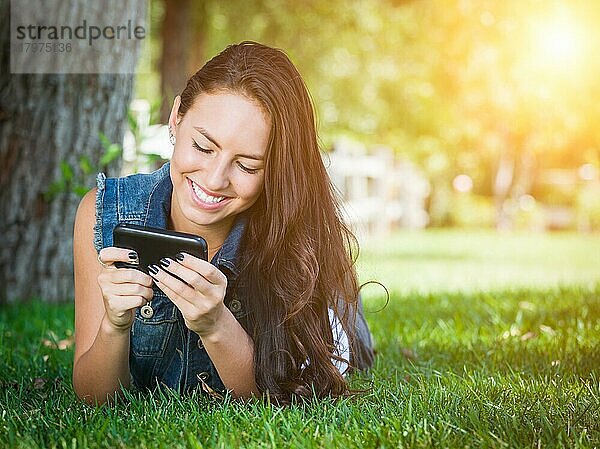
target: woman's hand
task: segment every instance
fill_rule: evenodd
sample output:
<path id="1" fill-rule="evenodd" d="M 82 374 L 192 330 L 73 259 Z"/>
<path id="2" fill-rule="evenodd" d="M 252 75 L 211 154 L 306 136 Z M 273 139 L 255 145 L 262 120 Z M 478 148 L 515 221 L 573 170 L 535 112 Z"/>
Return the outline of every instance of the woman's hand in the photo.
<path id="1" fill-rule="evenodd" d="M 176 256 L 176 260 L 168 258 L 161 259 L 160 265 L 150 265 L 149 270 L 158 287 L 169 297 L 182 313 L 187 327 L 202 337 L 209 335 L 218 329 L 218 324 L 223 315 L 225 307 L 223 302 L 227 286 L 227 277 L 217 268 L 208 262 L 186 253 L 181 253 Z M 170 274 L 175 275 L 185 281 L 184 283 Z"/>
<path id="2" fill-rule="evenodd" d="M 101 289 L 107 318 L 113 329 L 122 331 L 129 330 L 134 320 L 134 309 L 143 305 L 153 298 L 152 278 L 139 270 L 127 268 L 117 268 L 113 263 L 119 261 L 133 263 L 137 262 L 137 254 L 133 251 L 126 249 L 114 247 L 106 247 L 99 252 L 98 259 L 104 268 L 98 277 L 98 283 Z"/>

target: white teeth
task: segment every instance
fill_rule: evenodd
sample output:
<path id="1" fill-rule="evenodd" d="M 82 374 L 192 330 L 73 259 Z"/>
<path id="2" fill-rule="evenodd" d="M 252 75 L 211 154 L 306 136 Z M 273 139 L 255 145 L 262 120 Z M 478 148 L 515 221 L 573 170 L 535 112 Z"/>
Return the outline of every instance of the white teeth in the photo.
<path id="1" fill-rule="evenodd" d="M 217 203 L 221 201 L 225 198 L 224 196 L 216 197 L 208 195 L 202 190 L 192 181 L 191 183 L 194 191 L 199 198 L 204 202 L 209 203 Z"/>

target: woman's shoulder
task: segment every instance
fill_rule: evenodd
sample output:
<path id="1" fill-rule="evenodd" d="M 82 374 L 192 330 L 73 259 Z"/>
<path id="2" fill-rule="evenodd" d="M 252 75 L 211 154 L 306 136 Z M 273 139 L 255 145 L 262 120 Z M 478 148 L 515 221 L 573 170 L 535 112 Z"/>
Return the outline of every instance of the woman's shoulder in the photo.
<path id="1" fill-rule="evenodd" d="M 74 227 L 74 240 L 87 238 L 90 230 L 94 227 L 96 212 L 96 201 L 97 187 L 93 187 L 81 199 L 76 212 Z"/>
<path id="2" fill-rule="evenodd" d="M 87 216 L 91 214 L 93 216 L 95 212 L 95 207 L 96 195 L 98 190 L 98 186 L 92 188 L 84 195 L 80 201 L 77 211 L 76 215 L 77 217 L 82 216 Z"/>
<path id="3" fill-rule="evenodd" d="M 134 190 L 157 183 L 170 175 L 169 167 L 171 162 L 167 162 L 159 168 L 151 172 L 134 173 L 121 176 L 108 177 L 103 171 L 96 174 L 96 190 L 92 189 L 96 195 L 103 192 L 108 189 L 114 188 L 118 185 L 123 186 L 120 188 L 126 188 Z M 89 191 L 87 194 L 92 195 Z"/>
<path id="4" fill-rule="evenodd" d="M 140 199 L 148 197 L 157 185 L 162 184 L 168 177 L 170 180 L 169 162 L 167 162 L 158 169 L 149 173 L 135 173 L 117 177 L 108 177 L 102 172 L 97 174 L 96 181 L 97 186 L 96 195 L 96 207 L 100 207 L 105 199 L 110 203 L 117 201 L 119 197 L 125 195 L 129 203 L 138 203 Z"/>
<path id="5" fill-rule="evenodd" d="M 170 175 L 169 169 L 170 165 L 169 160 L 159 168 L 151 172 L 142 172 L 129 174 L 118 177 L 108 177 L 103 173 L 98 173 L 97 180 L 98 187 L 107 182 L 122 182 L 134 184 L 142 182 L 148 182 L 161 180 L 165 177 Z"/>

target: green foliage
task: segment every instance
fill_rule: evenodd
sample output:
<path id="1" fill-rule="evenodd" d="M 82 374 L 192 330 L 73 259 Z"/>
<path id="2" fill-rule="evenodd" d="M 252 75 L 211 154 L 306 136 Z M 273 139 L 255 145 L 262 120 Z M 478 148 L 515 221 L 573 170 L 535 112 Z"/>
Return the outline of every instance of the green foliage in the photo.
<path id="1" fill-rule="evenodd" d="M 471 227 L 483 227 L 490 228 L 494 227 L 496 211 L 492 198 L 468 193 L 461 193 L 451 192 L 448 208 L 450 216 L 450 225 L 454 226 Z"/>
<path id="2" fill-rule="evenodd" d="M 323 400 L 284 409 L 256 401 L 243 404 L 227 398 L 221 403 L 195 394 L 184 398 L 168 392 L 129 394 L 127 400 L 111 407 L 92 408 L 78 402 L 70 386 L 73 325 L 73 305 L 47 305 L 37 302 L 0 308 L 0 447 L 22 448 L 111 447 L 286 447 L 331 448 L 432 447 L 598 447 L 600 443 L 600 373 L 600 313 L 598 276 L 600 237 L 586 238 L 571 234 L 529 236 L 431 231 L 423 233 L 404 232 L 366 246 L 361 257 L 360 278 L 370 278 L 375 269 L 392 293 L 390 303 L 379 313 L 384 299 L 378 290 L 365 291 L 365 309 L 379 352 L 371 374 L 351 378 L 353 388 L 371 388 L 355 399 Z M 462 293 L 454 289 L 457 279 L 463 279 Z M 578 273 L 580 266 L 591 266 L 582 278 Z M 404 288 L 423 284 L 425 289 Z M 543 272 L 546 285 L 538 277 Z"/>
<path id="3" fill-rule="evenodd" d="M 122 149 L 120 145 L 115 143 L 111 143 L 107 137 L 100 131 L 99 136 L 102 144 L 105 150 L 101 158 L 99 163 L 99 167 L 101 170 L 120 157 L 122 153 Z"/>
<path id="4" fill-rule="evenodd" d="M 600 96 L 600 64 L 592 49 L 600 47 L 598 2 L 541 2 L 532 0 L 476 1 L 453 0 L 345 2 L 338 0 L 293 2 L 282 0 L 256 0 L 224 2 L 206 0 L 201 7 L 206 13 L 201 25 L 205 37 L 200 46 L 187 45 L 190 52 L 203 48 L 205 61 L 229 44 L 248 39 L 262 42 L 284 49 L 298 67 L 310 90 L 317 110 L 317 121 L 323 148 L 327 150 L 340 135 L 352 137 L 368 145 L 385 145 L 424 168 L 431 180 L 440 175 L 446 178 L 462 172 L 473 177 L 475 195 L 494 196 L 494 181 L 500 158 L 509 154 L 516 168 L 512 185 L 536 187 L 536 174 L 520 169 L 524 153 L 533 159 L 538 173 L 547 168 L 575 168 L 588 161 L 598 167 L 600 104 L 596 99 Z M 155 85 L 154 91 L 140 88 L 141 96 L 159 98 L 157 75 L 140 75 L 139 86 Z M 440 154 L 448 163 L 440 170 L 428 171 Z M 155 35 L 152 48 L 148 50 L 157 60 L 160 47 L 159 36 Z M 154 1 L 155 18 L 164 13 L 164 2 Z M 571 207 L 576 200 L 572 191 L 563 197 Z M 433 189 L 432 201 L 441 203 L 434 195 L 446 193 L 441 189 Z M 442 212 L 435 220 L 443 222 L 449 218 Z M 552 196 L 554 186 L 540 186 Z"/>
<path id="5" fill-rule="evenodd" d="M 69 162 L 63 161 L 60 162 L 61 176 L 49 186 L 42 196 L 46 202 L 50 202 L 58 195 L 64 193 L 73 193 L 82 198 L 89 190 L 89 186 L 85 185 L 90 174 L 103 171 L 114 161 L 121 157 L 122 149 L 120 145 L 113 143 L 100 131 L 99 136 L 101 143 L 104 148 L 104 152 L 101 156 L 98 166 L 94 165 L 87 155 L 80 156 L 76 165 L 79 169 L 75 169 Z"/>
<path id="6" fill-rule="evenodd" d="M 122 153 L 122 149 L 120 145 L 116 144 L 112 144 L 107 148 L 106 148 L 105 152 L 100 159 L 99 168 L 102 169 L 107 166 L 113 161 L 117 159 Z"/>

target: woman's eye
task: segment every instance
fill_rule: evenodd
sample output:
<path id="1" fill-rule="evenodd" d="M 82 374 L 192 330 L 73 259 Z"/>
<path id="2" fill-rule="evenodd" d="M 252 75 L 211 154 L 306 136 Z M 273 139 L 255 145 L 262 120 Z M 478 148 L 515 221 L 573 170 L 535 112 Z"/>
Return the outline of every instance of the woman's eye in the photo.
<path id="1" fill-rule="evenodd" d="M 258 172 L 260 170 L 258 169 L 252 169 L 245 166 L 239 162 L 238 161 L 238 166 L 244 171 L 250 174 L 254 174 Z"/>
<path id="2" fill-rule="evenodd" d="M 212 150 L 201 147 L 197 142 L 193 140 L 193 144 L 192 142 L 193 147 L 200 151 L 204 153 L 210 154 L 212 151 Z"/>

